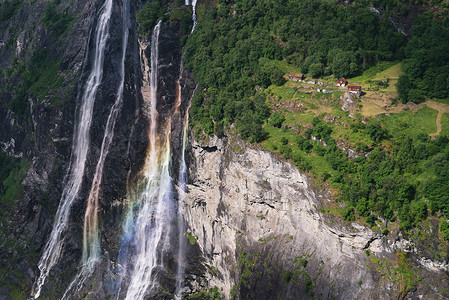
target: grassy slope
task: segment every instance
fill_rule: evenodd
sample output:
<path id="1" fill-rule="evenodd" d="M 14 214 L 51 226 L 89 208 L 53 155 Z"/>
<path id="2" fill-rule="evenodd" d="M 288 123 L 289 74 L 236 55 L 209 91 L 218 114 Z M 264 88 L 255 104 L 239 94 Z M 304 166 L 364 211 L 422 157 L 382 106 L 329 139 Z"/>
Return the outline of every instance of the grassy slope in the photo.
<path id="1" fill-rule="evenodd" d="M 373 118 L 380 120 L 383 126 L 392 132 L 393 138 L 403 135 L 412 137 L 421 133 L 429 135 L 437 131 L 436 122 L 438 113 L 437 109 L 449 109 L 443 103 L 441 108 L 435 107 L 434 103 L 428 107 L 424 103 L 418 106 L 411 104 L 391 103 L 395 96 L 395 83 L 402 72 L 400 63 L 381 63 L 363 72 L 361 76 L 349 79 L 350 83 L 358 83 L 365 89 L 372 87 L 373 91 L 367 91 L 361 99 L 357 99 L 357 119 L 350 118 L 348 113 L 341 110 L 341 102 L 339 98 L 344 93 L 334 86 L 335 79 L 331 77 L 317 80 L 324 84 L 320 85 L 288 81 L 282 86 L 270 86 L 264 91 L 268 96 L 267 102 L 274 111 L 280 111 L 285 118 L 283 129 L 267 124 L 263 128 L 270 134 L 268 139 L 259 145 L 264 149 L 279 153 L 282 146 L 281 139 L 286 138 L 293 155 L 300 155 L 311 167 L 310 172 L 316 177 L 321 178 L 323 174 L 328 173 L 334 176 L 335 172 L 324 158 L 312 152 L 308 153 L 300 149 L 296 144 L 297 135 L 305 136 L 306 129 L 312 128 L 312 121 L 314 117 L 318 116 L 325 120 L 333 130 L 332 137 L 342 146 L 360 151 L 364 148 L 369 147 L 374 144 L 370 137 L 365 132 L 351 129 L 351 125 Z M 300 73 L 300 69 L 290 65 L 283 61 L 273 62 L 287 75 L 295 75 Z M 441 134 L 449 134 L 449 113 L 444 113 L 441 119 Z M 389 87 L 375 87 L 375 82 L 389 79 Z M 335 91 L 328 94 L 318 93 L 316 88 L 323 88 Z M 384 146 L 388 148 L 392 144 L 388 141 L 384 141 Z"/>

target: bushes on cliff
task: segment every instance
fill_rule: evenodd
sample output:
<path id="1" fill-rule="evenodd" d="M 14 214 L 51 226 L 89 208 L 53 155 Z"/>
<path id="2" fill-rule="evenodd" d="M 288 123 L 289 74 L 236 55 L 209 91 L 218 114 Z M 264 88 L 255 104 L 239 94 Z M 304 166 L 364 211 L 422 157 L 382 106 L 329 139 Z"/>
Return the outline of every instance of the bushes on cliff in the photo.
<path id="1" fill-rule="evenodd" d="M 21 196 L 23 192 L 23 187 L 22 183 L 26 175 L 29 165 L 26 159 L 18 160 L 2 152 L 0 152 L 0 172 L 0 228 L 3 223 L 7 215 L 10 214 L 10 211 L 15 203 Z"/>
<path id="2" fill-rule="evenodd" d="M 440 231 L 443 238 L 449 241 L 449 224 L 447 220 L 441 220 L 440 223 Z"/>
<path id="3" fill-rule="evenodd" d="M 164 5 L 161 0 L 154 0 L 147 3 L 141 8 L 137 11 L 136 16 L 136 20 L 138 24 L 138 33 L 144 36 L 148 35 L 156 24 L 159 19 L 165 14 L 166 10 Z"/>
<path id="4" fill-rule="evenodd" d="M 343 175 L 344 181 L 342 188 L 342 200 L 355 206 L 360 216 L 366 216 L 372 211 L 392 222 L 399 217 L 399 223 L 403 229 L 413 228 L 420 221 L 427 217 L 429 207 L 433 213 L 440 211 L 449 217 L 449 139 L 443 135 L 435 140 L 415 138 L 401 138 L 395 143 L 393 151 L 389 152 L 379 148 L 375 148 L 366 159 L 357 160 L 357 167 L 345 168 L 337 171 Z M 430 148 L 434 148 L 434 155 L 427 157 L 421 155 L 415 150 L 423 145 Z M 424 177 L 418 175 L 425 171 L 427 175 Z"/>
<path id="5" fill-rule="evenodd" d="M 275 127 L 280 128 L 281 128 L 284 121 L 285 121 L 285 118 L 278 110 L 271 115 L 269 119 L 269 123 Z"/>
<path id="6" fill-rule="evenodd" d="M 59 63 L 51 58 L 48 51 L 45 49 L 39 49 L 33 53 L 28 64 L 22 61 L 13 66 L 14 71 L 9 75 L 12 77 L 7 79 L 10 80 L 20 82 L 10 91 L 13 97 L 10 103 L 10 108 L 22 121 L 27 114 L 29 105 L 28 100 L 29 95 L 32 95 L 39 100 L 41 100 L 48 95 L 48 92 L 52 89 L 60 87 L 63 82 L 63 77 L 59 76 Z"/>
<path id="7" fill-rule="evenodd" d="M 68 9 L 61 12 L 58 12 L 56 8 L 57 3 L 53 2 L 48 4 L 44 12 L 43 18 L 41 19 L 41 23 L 47 28 L 48 28 L 57 36 L 59 36 L 66 32 L 73 18 L 68 12 Z"/>
<path id="8" fill-rule="evenodd" d="M 0 4 L 0 30 L 2 24 L 14 16 L 20 7 L 22 3 L 22 0 L 14 0 L 12 1 L 2 1 Z"/>

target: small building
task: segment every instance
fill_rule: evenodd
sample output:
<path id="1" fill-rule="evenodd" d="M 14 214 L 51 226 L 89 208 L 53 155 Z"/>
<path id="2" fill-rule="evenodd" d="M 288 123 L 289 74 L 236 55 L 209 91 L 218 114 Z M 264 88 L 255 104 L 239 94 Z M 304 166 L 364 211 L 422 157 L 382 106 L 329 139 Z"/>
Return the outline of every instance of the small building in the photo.
<path id="1" fill-rule="evenodd" d="M 346 79 L 342 77 L 343 78 L 338 79 L 336 82 L 336 86 L 343 87 L 345 87 L 347 85 L 347 81 Z"/>
<path id="2" fill-rule="evenodd" d="M 304 75 L 302 74 L 298 74 L 300 75 L 289 75 L 288 78 L 289 81 L 300 82 L 302 82 L 304 79 Z"/>
<path id="3" fill-rule="evenodd" d="M 362 96 L 361 95 L 361 90 L 362 90 L 361 86 L 353 85 L 348 85 L 348 90 L 349 92 L 354 94 L 358 97 Z"/>

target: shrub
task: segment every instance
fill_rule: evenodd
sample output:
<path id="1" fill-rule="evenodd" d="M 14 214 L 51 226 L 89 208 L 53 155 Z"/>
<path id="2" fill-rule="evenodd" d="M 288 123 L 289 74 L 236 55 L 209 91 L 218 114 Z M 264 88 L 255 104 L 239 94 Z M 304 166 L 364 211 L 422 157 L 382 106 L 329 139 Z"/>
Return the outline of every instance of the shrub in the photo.
<path id="1" fill-rule="evenodd" d="M 449 224 L 447 220 L 441 220 L 440 223 L 440 231 L 444 239 L 449 241 Z"/>
<path id="2" fill-rule="evenodd" d="M 142 8 L 137 11 L 136 16 L 136 20 L 138 24 L 138 30 L 140 34 L 145 36 L 149 34 L 158 21 L 165 13 L 165 6 L 163 5 L 161 0 L 155 0 L 146 3 Z"/>
<path id="3" fill-rule="evenodd" d="M 284 121 L 285 121 L 285 117 L 278 111 L 277 111 L 273 113 L 269 119 L 269 123 L 273 126 L 277 128 L 281 128 Z"/>
<path id="4" fill-rule="evenodd" d="M 355 220 L 355 216 L 354 207 L 350 205 L 346 205 L 348 206 L 345 206 L 342 212 L 343 219 L 346 221 L 351 221 Z"/>

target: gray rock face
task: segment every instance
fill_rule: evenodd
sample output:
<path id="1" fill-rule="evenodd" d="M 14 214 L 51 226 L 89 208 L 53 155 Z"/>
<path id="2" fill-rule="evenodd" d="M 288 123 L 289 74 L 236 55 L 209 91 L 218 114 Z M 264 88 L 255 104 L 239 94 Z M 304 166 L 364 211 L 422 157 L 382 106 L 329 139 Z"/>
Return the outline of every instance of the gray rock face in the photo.
<path id="1" fill-rule="evenodd" d="M 222 140 L 214 138 L 204 145 L 193 141 L 190 167 L 191 181 L 188 187 L 185 218 L 192 235 L 197 237 L 197 243 L 203 254 L 206 267 L 209 271 L 205 276 L 208 288 L 217 287 L 228 300 L 238 295 L 241 299 L 305 299 L 314 297 L 320 299 L 391 299 L 399 297 L 405 292 L 399 281 L 378 271 L 382 265 L 376 260 L 397 261 L 396 252 L 414 252 L 409 241 L 398 239 L 388 239 L 360 224 L 343 222 L 339 218 L 321 213 L 319 209 L 330 199 L 329 192 L 314 187 L 309 178 L 301 173 L 291 163 L 279 161 L 270 153 L 245 147 L 237 144 L 231 145 Z M 418 290 L 421 295 L 432 292 Z M 393 263 L 390 271 L 394 269 Z"/>
<path id="2" fill-rule="evenodd" d="M 342 102 L 343 102 L 341 108 L 344 111 L 349 112 L 349 116 L 353 118 L 355 118 L 356 107 L 356 103 L 354 95 L 348 92 L 346 92 L 343 97 Z"/>

